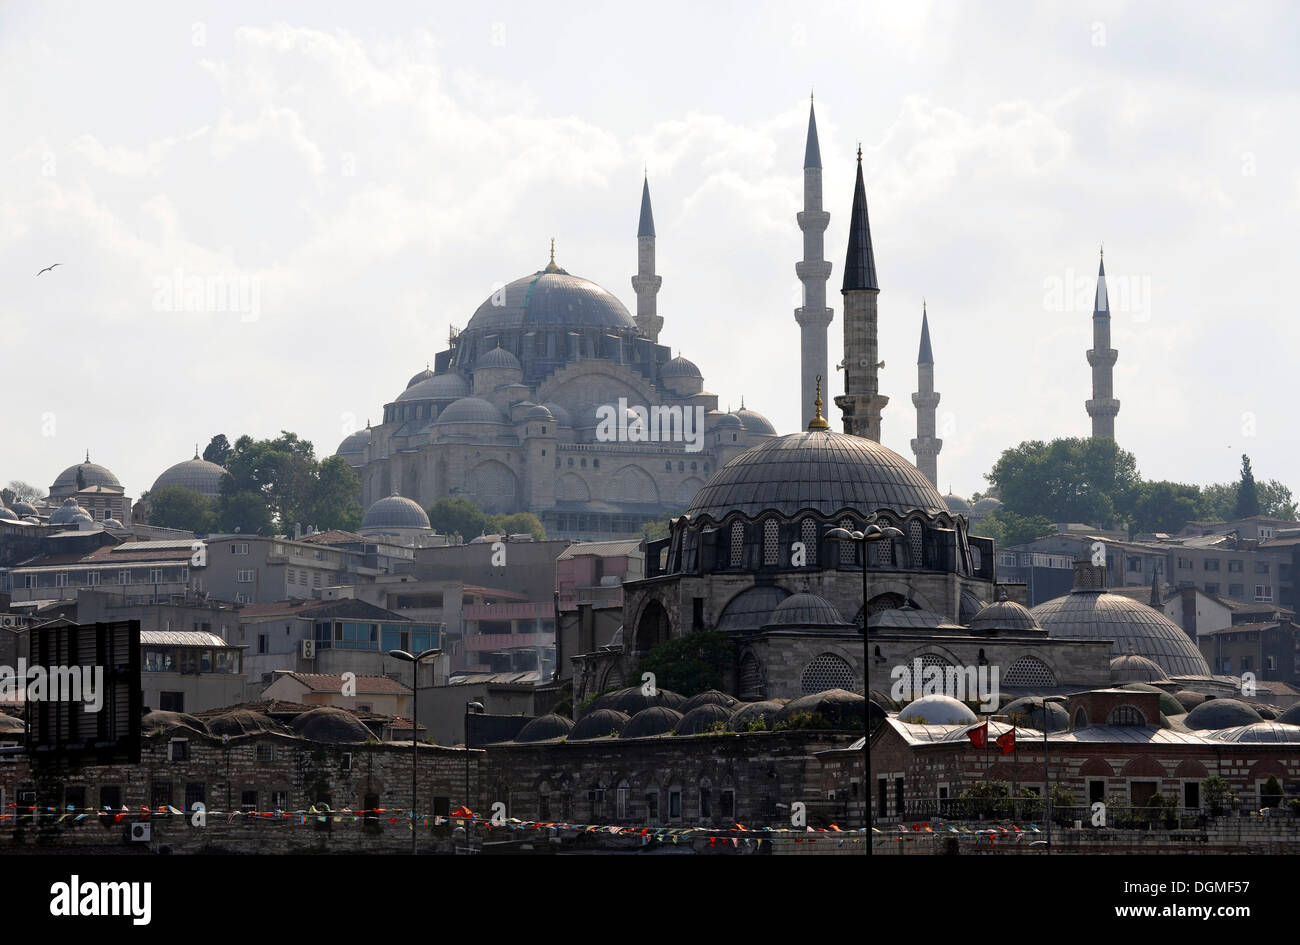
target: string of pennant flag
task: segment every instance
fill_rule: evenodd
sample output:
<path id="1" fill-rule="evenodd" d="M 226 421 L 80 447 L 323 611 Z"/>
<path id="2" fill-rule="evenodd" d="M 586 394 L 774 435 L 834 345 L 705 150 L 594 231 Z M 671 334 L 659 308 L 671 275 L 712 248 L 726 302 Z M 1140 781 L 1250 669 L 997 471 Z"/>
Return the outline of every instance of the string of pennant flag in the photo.
<path id="1" fill-rule="evenodd" d="M 418 814 L 395 808 L 339 809 L 313 805 L 308 808 L 291 811 L 280 809 L 265 811 L 239 809 L 228 811 L 213 809 L 185 811 L 170 805 L 156 807 L 86 808 L 21 805 L 10 803 L 6 812 L 0 814 L 0 823 L 38 814 L 55 815 L 55 823 L 80 823 L 92 817 L 108 819 L 115 823 L 139 822 L 178 817 L 194 819 L 198 814 L 231 823 L 238 821 L 268 821 L 299 826 L 326 822 L 343 823 L 383 822 L 411 826 L 477 826 L 490 830 L 531 831 L 549 830 L 629 836 L 678 843 L 682 840 L 708 839 L 710 846 L 728 843 L 760 846 L 764 841 L 793 839 L 797 842 L 835 841 L 840 845 L 864 842 L 866 830 L 862 828 L 841 828 L 835 824 L 820 828 L 750 828 L 740 824 L 727 828 L 641 826 L 524 821 L 512 818 L 503 821 L 479 815 L 463 807 L 448 815 Z"/>

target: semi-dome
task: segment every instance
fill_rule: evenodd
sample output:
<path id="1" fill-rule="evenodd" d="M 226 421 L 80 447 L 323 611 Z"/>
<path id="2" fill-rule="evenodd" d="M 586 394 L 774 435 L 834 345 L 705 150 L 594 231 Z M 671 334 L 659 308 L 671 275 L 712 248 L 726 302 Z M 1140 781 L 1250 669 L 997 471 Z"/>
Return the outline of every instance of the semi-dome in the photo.
<path id="1" fill-rule="evenodd" d="M 689 698 L 677 708 L 685 714 L 703 705 L 717 705 L 730 710 L 739 704 L 739 699 L 715 689 L 710 689 Z"/>
<path id="2" fill-rule="evenodd" d="M 1030 610 L 1020 603 L 1004 598 L 981 608 L 969 624 L 970 630 L 978 632 L 987 632 L 995 630 L 1018 631 L 1042 631 Z"/>
<path id="3" fill-rule="evenodd" d="M 608 708 L 601 708 L 590 711 L 575 723 L 568 737 L 569 741 L 575 741 L 614 736 L 618 736 L 629 721 L 629 717 L 626 713 Z"/>
<path id="4" fill-rule="evenodd" d="M 547 402 L 541 405 L 547 408 L 560 426 L 572 426 L 570 415 L 567 409 L 556 403 L 552 402 Z"/>
<path id="5" fill-rule="evenodd" d="M 960 496 L 950 492 L 942 498 L 949 511 L 955 514 L 968 514 L 971 510 L 968 502 Z"/>
<path id="6" fill-rule="evenodd" d="M 622 303 L 603 287 L 587 279 L 573 275 L 553 265 L 515 280 L 496 292 L 480 305 L 462 333 L 462 337 L 480 332 L 527 328 L 531 330 L 551 328 L 636 330 L 636 323 Z"/>
<path id="7" fill-rule="evenodd" d="M 463 397 L 445 408 L 437 417 L 435 424 L 440 425 L 454 423 L 504 423 L 504 417 L 500 410 L 488 401 L 474 397 Z"/>
<path id="8" fill-rule="evenodd" d="M 774 427 L 768 419 L 755 411 L 743 407 L 736 412 L 736 416 L 740 419 L 746 430 L 759 435 L 775 435 L 776 431 Z"/>
<path id="9" fill-rule="evenodd" d="M 1108 639 L 1112 641 L 1112 655 L 1121 656 L 1131 653 L 1148 658 L 1158 664 L 1167 676 L 1211 676 L 1209 667 L 1196 645 L 1181 628 L 1148 604 L 1120 595 L 1107 593 L 1099 589 L 1077 588 L 1070 593 L 1035 606 L 1030 613 L 1052 638 L 1071 639 Z"/>
<path id="10" fill-rule="evenodd" d="M 545 741 L 567 737 L 574 727 L 574 722 L 566 717 L 552 713 L 535 718 L 524 726 L 514 739 L 515 743 L 527 743 Z"/>
<path id="11" fill-rule="evenodd" d="M 1023 697 L 1012 701 L 999 710 L 1000 714 L 1023 717 L 1023 724 L 1030 728 L 1042 731 L 1044 723 L 1044 703 L 1047 707 L 1046 722 L 1048 732 L 1064 731 L 1070 727 L 1069 715 L 1064 706 L 1056 703 L 1045 703 L 1041 698 Z"/>
<path id="12" fill-rule="evenodd" d="M 788 700 L 780 699 L 772 699 L 756 702 L 743 704 L 735 708 L 729 720 L 729 726 L 732 731 L 741 732 L 746 732 L 751 724 L 760 723 L 770 729 L 776 721 L 777 716 Z"/>
<path id="13" fill-rule="evenodd" d="M 434 377 L 435 374 L 426 363 L 426 368 L 413 376 L 405 387 L 408 389 L 420 382 Z"/>
<path id="14" fill-rule="evenodd" d="M 752 518 L 770 510 L 792 517 L 806 509 L 829 517 L 847 509 L 863 514 L 886 508 L 901 511 L 917 509 L 936 514 L 948 511 L 943 499 L 917 467 L 903 457 L 873 440 L 826 430 L 810 430 L 774 438 L 749 449 L 720 468 L 697 493 L 688 512 L 692 519 L 709 518 L 717 522 L 736 510 Z"/>
<path id="15" fill-rule="evenodd" d="M 419 504 L 410 499 L 395 494 L 379 500 L 372 504 L 366 512 L 360 527 L 363 529 L 384 528 L 430 529 L 431 525 L 427 513 Z"/>
<path id="16" fill-rule="evenodd" d="M 522 366 L 514 354 L 498 346 L 487 351 L 480 355 L 474 365 L 475 370 L 484 369 L 498 369 L 521 370 Z"/>
<path id="17" fill-rule="evenodd" d="M 683 377 L 702 378 L 702 374 L 699 368 L 691 361 L 679 355 L 664 364 L 659 375 L 664 378 Z"/>
<path id="18" fill-rule="evenodd" d="M 179 486 L 213 499 L 220 495 L 222 481 L 230 474 L 222 466 L 202 459 L 196 453 L 193 458 L 173 465 L 158 476 L 153 485 L 152 493 L 166 486 Z"/>
<path id="19" fill-rule="evenodd" d="M 407 388 L 396 398 L 396 402 L 435 401 L 448 401 L 466 397 L 470 392 L 468 383 L 463 376 L 455 372 L 449 372 L 430 376 Z"/>
<path id="20" fill-rule="evenodd" d="M 1158 664 L 1148 658 L 1134 654 L 1126 654 L 1113 658 L 1110 662 L 1111 680 L 1117 683 L 1140 682 L 1154 682 L 1167 681 L 1168 676 Z"/>
<path id="21" fill-rule="evenodd" d="M 634 738 L 656 736 L 670 734 L 683 717 L 681 713 L 665 706 L 652 706 L 634 714 L 620 734 L 620 738 Z"/>
<path id="22" fill-rule="evenodd" d="M 355 744 L 364 743 L 373 736 L 370 730 L 351 713 L 343 709 L 331 706 L 322 706 L 307 711 L 293 719 L 290 726 L 294 733 L 307 740 L 324 744 Z"/>
<path id="23" fill-rule="evenodd" d="M 934 694 L 916 699 L 898 712 L 899 721 L 933 725 L 958 724 L 968 724 L 977 722 L 978 718 L 970 708 L 955 698 L 946 695 Z"/>
<path id="24" fill-rule="evenodd" d="M 1227 698 L 1217 698 L 1207 701 L 1189 711 L 1184 718 L 1184 723 L 1189 730 L 1216 730 L 1252 724 L 1262 721 L 1261 716 L 1250 706 L 1238 700 Z"/>
<path id="25" fill-rule="evenodd" d="M 59 474 L 50 489 L 52 495 L 73 493 L 82 488 L 93 486 L 121 487 L 121 483 L 113 473 L 103 466 L 90 462 L 87 453 L 87 461 L 69 467 Z M 84 485 L 78 486 L 78 472 L 80 472 Z"/>
<path id="26" fill-rule="evenodd" d="M 344 438 L 336 450 L 336 455 L 356 454 L 363 453 L 370 444 L 372 436 L 371 429 L 368 427 L 357 431 Z"/>
<path id="27" fill-rule="evenodd" d="M 724 728 L 730 720 L 732 713 L 728 708 L 715 704 L 705 704 L 694 708 L 684 714 L 674 729 L 674 734 L 679 736 L 703 734 L 716 727 Z"/>
<path id="28" fill-rule="evenodd" d="M 80 506 L 75 498 L 68 498 L 63 501 L 62 505 L 51 514 L 48 520 L 50 524 L 71 524 L 78 515 L 87 515 L 86 510 Z"/>
<path id="29" fill-rule="evenodd" d="M 793 627 L 848 628 L 854 626 L 845 621 L 833 603 L 826 599 L 808 592 L 800 592 L 791 595 L 775 607 L 766 626 L 770 628 Z"/>
<path id="30" fill-rule="evenodd" d="M 740 592 L 726 604 L 719 617 L 717 629 L 722 632 L 737 632 L 757 629 L 768 623 L 774 610 L 791 594 L 783 588 L 773 585 L 757 585 Z"/>

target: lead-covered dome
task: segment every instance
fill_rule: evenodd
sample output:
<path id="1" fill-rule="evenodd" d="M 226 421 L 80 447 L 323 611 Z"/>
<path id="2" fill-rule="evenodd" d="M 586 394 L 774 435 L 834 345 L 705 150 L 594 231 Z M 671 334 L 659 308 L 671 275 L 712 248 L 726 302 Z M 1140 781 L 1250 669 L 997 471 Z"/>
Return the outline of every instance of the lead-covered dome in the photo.
<path id="1" fill-rule="evenodd" d="M 755 411 L 742 406 L 735 414 L 749 432 L 761 435 L 775 435 L 776 431 L 774 427 L 768 419 Z"/>
<path id="2" fill-rule="evenodd" d="M 421 381 L 433 378 L 435 374 L 426 363 L 426 368 L 412 377 L 406 386 L 408 389 Z"/>
<path id="3" fill-rule="evenodd" d="M 396 402 L 453 400 L 465 397 L 470 393 L 468 383 L 460 373 L 450 372 L 444 374 L 432 375 L 407 388 L 397 397 Z"/>
<path id="4" fill-rule="evenodd" d="M 410 499 L 395 494 L 374 502 L 366 512 L 360 527 L 363 529 L 384 528 L 430 529 L 431 525 L 427 513 L 419 504 Z"/>
<path id="5" fill-rule="evenodd" d="M 600 285 L 556 267 L 549 267 L 513 281 L 483 302 L 470 320 L 462 335 L 485 331 L 528 328 L 613 329 L 636 331 L 635 321 L 621 302 Z"/>
<path id="6" fill-rule="evenodd" d="M 51 495 L 70 494 L 82 488 L 94 486 L 103 486 L 121 488 L 121 484 L 115 475 L 105 467 L 91 462 L 88 458 L 85 462 L 69 467 L 59 474 L 50 489 Z M 78 485 L 78 472 L 80 472 L 83 485 Z"/>
<path id="7" fill-rule="evenodd" d="M 463 397 L 446 408 L 438 415 L 435 424 L 440 425 L 454 423 L 504 423 L 504 417 L 500 410 L 488 401 L 474 397 Z"/>
<path id="8" fill-rule="evenodd" d="M 202 459 L 196 453 L 194 458 L 175 464 L 160 474 L 153 484 L 152 491 L 156 493 L 161 488 L 168 486 L 178 486 L 211 498 L 216 498 L 220 496 L 222 480 L 230 474 L 222 466 Z"/>
<path id="9" fill-rule="evenodd" d="M 370 444 L 372 436 L 371 429 L 368 427 L 350 434 L 342 441 L 336 451 L 336 455 L 362 454 Z"/>
<path id="10" fill-rule="evenodd" d="M 751 448 L 719 469 L 698 492 L 688 512 L 693 521 L 705 517 L 717 522 L 736 510 L 751 518 L 769 510 L 793 517 L 807 509 L 829 517 L 847 509 L 863 514 L 886 508 L 901 512 L 916 509 L 935 514 L 948 512 L 942 498 L 924 475 L 908 460 L 873 440 L 826 430 L 812 430 L 781 436 Z"/>
<path id="11" fill-rule="evenodd" d="M 968 627 L 974 632 L 988 632 L 996 630 L 1011 631 L 1042 631 L 1035 618 L 1029 609 L 1017 602 L 1008 600 L 1004 597 L 981 608 L 971 621 Z"/>
<path id="12" fill-rule="evenodd" d="M 517 358 L 510 352 L 499 346 L 480 355 L 474 366 L 475 370 L 484 369 L 498 369 L 521 370 L 522 366 Z"/>
<path id="13" fill-rule="evenodd" d="M 799 592 L 789 596 L 774 608 L 765 627 L 772 628 L 790 627 L 838 629 L 853 627 L 842 616 L 833 603 L 826 599 L 808 592 Z"/>
<path id="14" fill-rule="evenodd" d="M 1070 593 L 1038 605 L 1030 611 L 1039 625 L 1046 629 L 1052 638 L 1073 639 L 1108 639 L 1112 641 L 1112 652 L 1116 657 L 1134 654 L 1152 660 L 1169 676 L 1210 676 L 1210 669 L 1200 651 L 1183 630 L 1157 610 L 1146 604 L 1121 595 L 1107 593 L 1100 589 L 1077 588 Z"/>
<path id="15" fill-rule="evenodd" d="M 702 378 L 702 374 L 698 366 L 691 361 L 679 355 L 664 364 L 659 375 L 664 378 L 681 377 Z"/>

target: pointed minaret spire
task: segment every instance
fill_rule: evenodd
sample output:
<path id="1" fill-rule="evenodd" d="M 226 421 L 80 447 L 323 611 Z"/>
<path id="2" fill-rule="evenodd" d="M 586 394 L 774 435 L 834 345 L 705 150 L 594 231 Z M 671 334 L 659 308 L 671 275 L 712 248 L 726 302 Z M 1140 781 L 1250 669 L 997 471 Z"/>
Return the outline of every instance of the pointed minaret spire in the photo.
<path id="1" fill-rule="evenodd" d="M 638 229 L 638 271 L 631 281 L 637 300 L 637 310 L 635 321 L 643 336 L 657 344 L 664 319 L 657 314 L 657 295 L 662 283 L 662 277 L 655 273 L 655 249 L 656 237 L 650 198 L 647 174 L 643 181 L 643 188 Z"/>
<path id="2" fill-rule="evenodd" d="M 823 209 L 821 160 L 814 111 L 810 97 L 810 110 L 804 164 L 804 209 L 795 216 L 803 237 L 803 260 L 796 263 L 796 273 L 803 286 L 803 304 L 793 312 L 800 329 L 801 347 L 801 392 L 802 426 L 806 429 L 813 418 L 815 379 L 828 373 L 827 332 L 834 313 L 826 304 L 826 286 L 833 265 L 824 258 L 824 234 L 831 216 Z"/>
<path id="3" fill-rule="evenodd" d="M 911 448 L 916 456 L 916 465 L 937 489 L 937 456 L 942 447 L 942 440 L 936 437 L 936 409 L 941 397 L 934 389 L 934 363 L 928 326 L 928 313 L 923 299 L 923 319 L 918 357 L 918 390 L 912 396 L 917 415 L 917 437 L 911 441 Z"/>
<path id="4" fill-rule="evenodd" d="M 1159 588 L 1159 570 L 1154 570 L 1153 575 L 1149 605 L 1160 610 L 1163 605 Z"/>
<path id="5" fill-rule="evenodd" d="M 1092 436 L 1114 438 L 1114 420 L 1120 406 L 1120 401 L 1114 397 L 1113 380 L 1113 368 L 1119 352 L 1111 347 L 1110 327 L 1111 323 L 1104 267 L 1104 246 L 1101 253 L 1093 316 L 1094 347 L 1087 352 L 1087 359 L 1092 371 L 1092 398 L 1086 402 L 1086 409 L 1092 420 Z"/>
<path id="6" fill-rule="evenodd" d="M 877 328 L 877 306 L 879 291 L 870 231 L 862 168 L 862 150 L 859 144 L 857 173 L 849 229 L 848 249 L 842 291 L 844 302 L 844 359 L 839 366 L 845 368 L 845 393 L 834 398 L 842 412 L 845 432 L 879 442 L 881 433 L 881 412 L 890 399 L 879 394 L 878 371 L 883 365 L 879 360 Z"/>

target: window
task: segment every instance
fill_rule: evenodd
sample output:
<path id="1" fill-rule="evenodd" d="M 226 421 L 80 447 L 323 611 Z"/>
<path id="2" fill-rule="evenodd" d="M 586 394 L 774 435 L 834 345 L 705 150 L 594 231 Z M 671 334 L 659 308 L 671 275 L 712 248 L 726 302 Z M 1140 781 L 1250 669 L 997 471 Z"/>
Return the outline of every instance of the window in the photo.
<path id="1" fill-rule="evenodd" d="M 258 763 L 269 763 L 274 761 L 274 745 L 267 743 L 258 743 L 255 749 L 255 761 Z"/>
<path id="2" fill-rule="evenodd" d="M 1108 717 L 1106 724 L 1117 726 L 1143 726 L 1147 724 L 1145 717 L 1135 706 L 1122 705 L 1115 708 Z"/>
<path id="3" fill-rule="evenodd" d="M 163 572 L 162 568 L 151 568 L 149 571 L 149 583 L 154 584 L 162 583 L 163 579 Z"/>
<path id="4" fill-rule="evenodd" d="M 249 555 L 249 547 L 248 543 L 232 543 L 230 547 L 231 549 L 231 553 L 235 555 Z"/>
<path id="5" fill-rule="evenodd" d="M 188 582 L 189 579 L 188 566 L 182 566 L 180 569 L 178 580 L 183 583 Z"/>
<path id="6" fill-rule="evenodd" d="M 1218 559 L 1210 559 L 1208 558 L 1203 561 L 1204 570 L 1209 571 L 1219 571 L 1220 563 Z"/>
<path id="7" fill-rule="evenodd" d="M 839 543 L 839 561 L 840 565 L 845 565 L 854 563 L 855 559 L 855 551 L 856 545 L 852 542 L 846 541 Z M 848 518 L 842 518 L 839 523 L 839 527 L 850 531 L 854 530 L 853 521 Z"/>
<path id="8" fill-rule="evenodd" d="M 1142 560 L 1140 557 L 1132 556 L 1128 556 L 1127 561 L 1127 570 L 1130 572 L 1135 572 L 1140 573 L 1142 570 Z"/>
<path id="9" fill-rule="evenodd" d="M 720 814 L 725 819 L 730 820 L 735 817 L 735 793 L 734 789 L 727 788 L 721 792 L 721 807 Z"/>
<path id="10" fill-rule="evenodd" d="M 669 791 L 669 817 L 675 819 L 680 819 L 682 815 L 681 806 L 681 792 L 678 788 Z"/>
<path id="11" fill-rule="evenodd" d="M 172 786 L 171 782 L 164 782 L 156 781 L 151 783 L 151 802 L 150 806 L 155 810 L 162 807 L 171 807 L 173 798 L 172 795 Z"/>
<path id="12" fill-rule="evenodd" d="M 1015 660 L 1007 670 L 1002 681 L 1004 685 L 1011 687 L 1042 688 L 1054 687 L 1056 683 L 1053 672 L 1040 660 L 1031 656 L 1026 656 Z"/>
<path id="13" fill-rule="evenodd" d="M 280 810 L 284 810 L 288 808 L 289 804 L 289 795 L 287 790 L 275 790 L 271 792 L 271 804 L 273 809 Z"/>
<path id="14" fill-rule="evenodd" d="M 1258 602 L 1271 602 L 1273 597 L 1271 585 L 1255 585 L 1255 600 Z"/>
<path id="15" fill-rule="evenodd" d="M 296 571 L 293 568 L 287 569 L 287 584 L 293 584 L 297 583 L 296 576 Z"/>
<path id="16" fill-rule="evenodd" d="M 763 564 L 769 566 L 778 564 L 779 554 L 778 546 L 779 530 L 778 522 L 774 519 L 768 518 L 763 525 Z"/>
<path id="17" fill-rule="evenodd" d="M 625 819 L 629 816 L 628 812 L 629 808 L 630 786 L 626 780 L 622 780 L 619 784 L 616 791 L 616 810 L 615 815 L 617 819 Z"/>
<path id="18" fill-rule="evenodd" d="M 268 635 L 263 633 L 258 635 L 258 654 L 264 654 L 268 652 Z"/>
<path id="19" fill-rule="evenodd" d="M 1220 585 L 1217 583 L 1207 582 L 1204 587 L 1206 593 L 1216 595 L 1218 594 Z"/>
<path id="20" fill-rule="evenodd" d="M 186 783 L 186 791 L 185 810 L 190 811 L 194 810 L 195 804 L 204 804 L 206 807 L 205 794 L 205 784 L 197 782 Z"/>
<path id="21" fill-rule="evenodd" d="M 184 712 L 184 693 L 175 691 L 161 691 L 159 695 L 159 709 L 165 711 Z M 162 665 L 169 672 L 174 666 L 170 661 L 170 654 Z"/>
<path id="22" fill-rule="evenodd" d="M 858 687 L 857 678 L 849 664 L 839 656 L 829 653 L 823 653 L 813 659 L 805 666 L 801 678 L 801 695 L 808 695 L 832 689 L 842 689 L 854 692 Z"/>
<path id="23" fill-rule="evenodd" d="M 105 786 L 100 788 L 100 807 L 116 811 L 121 807 L 121 788 L 117 786 Z"/>
<path id="24" fill-rule="evenodd" d="M 702 818 L 708 818 L 712 816 L 711 803 L 711 789 L 708 787 L 701 787 L 700 792 L 700 814 Z"/>
<path id="25" fill-rule="evenodd" d="M 1189 569 L 1192 565 L 1190 559 L 1181 556 L 1177 558 L 1177 565 L 1178 569 Z"/>
<path id="26" fill-rule="evenodd" d="M 1230 560 L 1228 563 L 1228 571 L 1234 573 L 1239 573 L 1243 571 L 1243 562 L 1239 560 Z"/>
<path id="27" fill-rule="evenodd" d="M 651 823 L 657 822 L 659 818 L 659 794 L 657 790 L 649 790 L 645 795 L 645 799 L 647 818 Z"/>
<path id="28" fill-rule="evenodd" d="M 246 812 L 251 811 L 256 811 L 258 802 L 258 791 L 254 789 L 252 790 L 245 790 L 241 791 L 241 809 Z"/>
<path id="29" fill-rule="evenodd" d="M 1270 564 L 1266 561 L 1256 561 L 1254 570 L 1256 574 L 1264 574 L 1266 575 L 1270 573 Z"/>
<path id="30" fill-rule="evenodd" d="M 92 571 L 87 573 L 87 585 L 93 587 L 99 586 L 100 582 L 100 571 Z"/>
<path id="31" fill-rule="evenodd" d="M 87 790 L 85 786 L 65 786 L 64 801 L 65 806 L 79 812 L 85 809 Z"/>
<path id="32" fill-rule="evenodd" d="M 806 519 L 801 523 L 800 530 L 801 540 L 805 547 L 805 561 L 809 567 L 817 565 L 817 523 L 811 519 Z"/>
<path id="33" fill-rule="evenodd" d="M 253 583 L 253 570 L 238 570 L 236 578 L 237 583 Z"/>
<path id="34" fill-rule="evenodd" d="M 170 761 L 184 761 L 189 759 L 188 743 L 188 739 L 173 739 L 169 742 L 168 749 L 168 757 Z"/>
<path id="35" fill-rule="evenodd" d="M 66 587 L 68 583 L 68 572 L 57 572 L 55 578 L 55 587 Z"/>
<path id="36" fill-rule="evenodd" d="M 1244 586 L 1239 583 L 1229 583 L 1228 596 L 1235 598 L 1241 598 L 1244 594 Z"/>
<path id="37" fill-rule="evenodd" d="M 732 524 L 730 538 L 730 567 L 740 567 L 743 560 L 744 523 L 737 521 Z"/>

